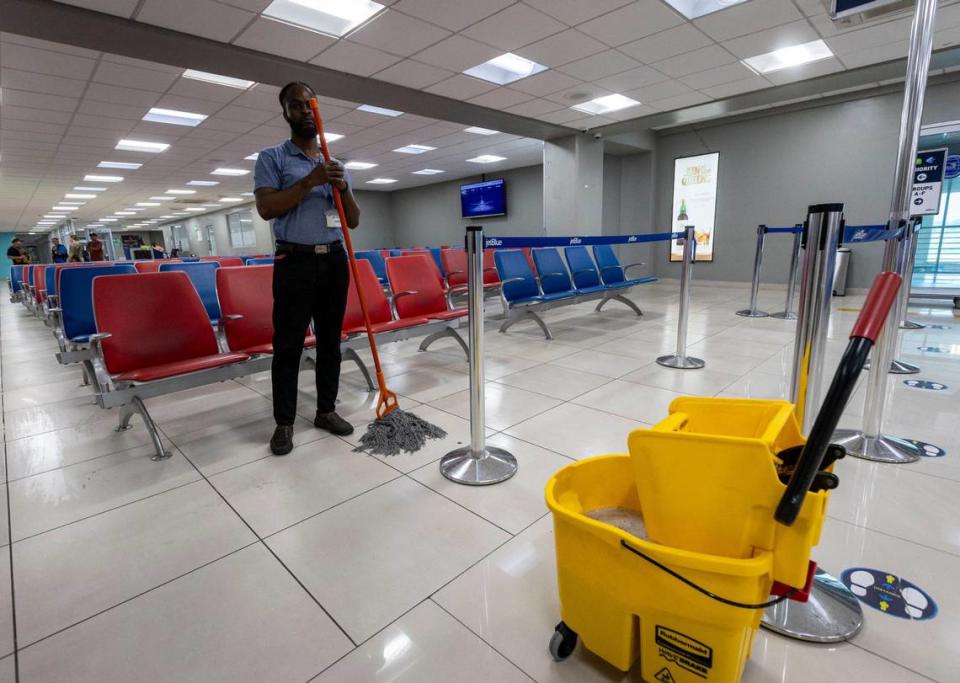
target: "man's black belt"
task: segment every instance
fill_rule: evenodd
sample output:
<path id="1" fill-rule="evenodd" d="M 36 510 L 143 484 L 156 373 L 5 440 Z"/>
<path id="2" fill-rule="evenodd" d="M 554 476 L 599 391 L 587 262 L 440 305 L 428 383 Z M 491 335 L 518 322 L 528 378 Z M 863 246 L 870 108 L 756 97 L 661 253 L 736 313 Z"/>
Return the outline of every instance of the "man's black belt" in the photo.
<path id="1" fill-rule="evenodd" d="M 342 252 L 344 250 L 343 243 L 339 241 L 327 243 L 310 245 L 281 241 L 277 241 L 276 246 L 277 253 L 296 253 L 319 254 L 329 254 Z"/>

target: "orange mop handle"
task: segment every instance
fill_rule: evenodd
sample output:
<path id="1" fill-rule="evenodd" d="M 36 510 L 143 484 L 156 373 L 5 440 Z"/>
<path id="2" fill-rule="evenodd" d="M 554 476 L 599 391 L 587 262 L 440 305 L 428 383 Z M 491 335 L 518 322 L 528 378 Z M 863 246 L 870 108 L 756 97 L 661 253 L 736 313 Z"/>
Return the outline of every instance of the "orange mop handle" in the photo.
<path id="1" fill-rule="evenodd" d="M 342 200 L 341 191 L 335 186 L 331 184 L 332 195 L 337 209 L 354 284 L 356 288 L 375 368 L 380 394 L 376 410 L 378 417 L 382 417 L 398 407 L 396 394 L 388 389 L 386 385 L 363 291 L 360 282 L 358 267 L 351 240 Z M 312 97 L 309 101 L 324 161 L 329 162 L 331 158 L 324 134 L 324 129 L 317 99 Z"/>

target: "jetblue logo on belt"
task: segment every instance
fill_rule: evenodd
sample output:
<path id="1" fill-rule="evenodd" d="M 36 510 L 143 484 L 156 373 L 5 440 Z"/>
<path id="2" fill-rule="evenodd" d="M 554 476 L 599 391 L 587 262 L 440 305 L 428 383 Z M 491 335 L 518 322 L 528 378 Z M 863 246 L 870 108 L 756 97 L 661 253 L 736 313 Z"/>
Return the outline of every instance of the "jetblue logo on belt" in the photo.
<path id="1" fill-rule="evenodd" d="M 630 236 L 628 239 L 628 243 L 631 242 L 635 242 L 637 241 L 637 237 L 635 236 Z"/>
<path id="2" fill-rule="evenodd" d="M 494 238 L 489 238 L 486 242 L 486 246 L 491 247 L 495 247 L 502 246 L 503 244 L 502 240 Z"/>
<path id="3" fill-rule="evenodd" d="M 852 241 L 856 241 L 864 239 L 867 235 L 866 230 L 857 230 L 852 237 Z"/>
<path id="4" fill-rule="evenodd" d="M 576 245 L 581 244 L 582 240 L 581 239 L 577 237 L 573 237 L 572 239 L 571 237 L 569 244 L 572 245 Z"/>

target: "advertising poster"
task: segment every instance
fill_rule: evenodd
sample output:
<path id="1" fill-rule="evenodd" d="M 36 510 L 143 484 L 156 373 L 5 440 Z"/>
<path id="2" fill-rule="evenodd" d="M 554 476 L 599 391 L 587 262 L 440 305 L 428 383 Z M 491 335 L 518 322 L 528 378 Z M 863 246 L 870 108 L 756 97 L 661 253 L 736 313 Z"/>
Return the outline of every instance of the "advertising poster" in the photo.
<path id="1" fill-rule="evenodd" d="M 672 215 L 674 232 L 682 231 L 688 225 L 695 225 L 696 249 L 695 261 L 712 261 L 714 248 L 716 204 L 719 160 L 719 152 L 675 159 L 675 168 Z M 671 244 L 670 261 L 681 261 L 683 246 L 680 240 L 674 240 Z"/>

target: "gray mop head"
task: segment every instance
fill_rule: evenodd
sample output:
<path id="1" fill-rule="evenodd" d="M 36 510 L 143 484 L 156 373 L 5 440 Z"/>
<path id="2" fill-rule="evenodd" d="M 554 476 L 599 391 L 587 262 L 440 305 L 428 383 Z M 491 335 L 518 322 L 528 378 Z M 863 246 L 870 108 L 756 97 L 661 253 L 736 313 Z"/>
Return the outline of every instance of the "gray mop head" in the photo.
<path id="1" fill-rule="evenodd" d="M 388 456 L 398 455 L 402 452 L 414 452 L 422 448 L 428 439 L 442 439 L 448 435 L 444 430 L 412 414 L 396 408 L 385 416 L 376 420 L 369 425 L 367 432 L 361 437 L 359 445 L 353 451 Z"/>

